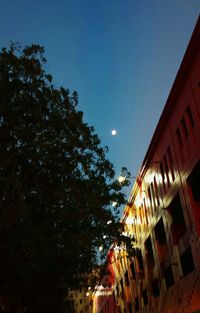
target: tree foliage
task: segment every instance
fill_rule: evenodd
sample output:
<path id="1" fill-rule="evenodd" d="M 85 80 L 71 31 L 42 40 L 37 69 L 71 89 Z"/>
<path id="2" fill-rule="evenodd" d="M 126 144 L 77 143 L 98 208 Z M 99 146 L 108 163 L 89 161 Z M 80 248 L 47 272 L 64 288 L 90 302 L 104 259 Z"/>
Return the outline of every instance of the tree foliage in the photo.
<path id="1" fill-rule="evenodd" d="M 116 180 L 113 166 L 106 158 L 106 148 L 102 148 L 98 137 L 95 133 L 93 127 L 89 127 L 83 120 L 83 113 L 77 109 L 78 97 L 76 91 L 71 94 L 68 90 L 62 87 L 58 89 L 53 85 L 51 76 L 46 73 L 45 66 L 44 49 L 38 45 L 29 46 L 22 49 L 13 43 L 8 49 L 3 48 L 0 54 L 0 213 L 0 308 L 1 312 L 62 312 L 65 308 L 65 294 L 71 288 L 76 288 L 83 280 L 87 273 L 91 272 L 97 261 L 98 247 L 103 246 L 105 251 L 116 236 L 119 224 L 111 207 L 113 200 L 119 206 L 124 203 L 125 197 L 121 188 L 128 183 L 127 179 L 121 184 Z M 124 167 L 122 175 L 130 175 Z M 108 226 L 107 221 L 113 221 Z"/>

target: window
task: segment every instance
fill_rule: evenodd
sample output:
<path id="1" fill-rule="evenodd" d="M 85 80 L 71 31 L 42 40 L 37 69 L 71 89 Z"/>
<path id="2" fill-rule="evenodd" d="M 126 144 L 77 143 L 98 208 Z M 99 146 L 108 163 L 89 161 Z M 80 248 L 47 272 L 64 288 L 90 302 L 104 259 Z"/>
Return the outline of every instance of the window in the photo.
<path id="1" fill-rule="evenodd" d="M 136 280 L 134 279 L 136 279 L 135 268 L 133 260 L 130 264 L 130 268 L 132 276 L 132 279 Z"/>
<path id="2" fill-rule="evenodd" d="M 117 297 L 119 297 L 119 286 L 117 285 L 116 289 Z"/>
<path id="3" fill-rule="evenodd" d="M 186 110 L 186 112 L 191 128 L 195 127 L 194 126 L 194 121 L 190 107 L 189 105 Z"/>
<path id="4" fill-rule="evenodd" d="M 169 289 L 174 283 L 174 279 L 172 270 L 171 266 L 169 267 L 165 270 L 165 280 L 167 289 Z"/>
<path id="5" fill-rule="evenodd" d="M 155 211 L 156 208 L 156 198 L 153 184 L 152 182 L 150 185 L 151 188 L 152 200 L 154 208 Z"/>
<path id="6" fill-rule="evenodd" d="M 128 271 L 126 271 L 125 274 L 125 285 L 128 286 L 129 286 L 129 282 Z"/>
<path id="7" fill-rule="evenodd" d="M 186 139 L 188 138 L 188 131 L 184 117 L 181 119 L 181 124 L 183 131 L 183 133 Z"/>
<path id="8" fill-rule="evenodd" d="M 169 173 L 169 169 L 167 159 L 165 154 L 164 158 L 163 163 L 164 161 L 165 173 L 166 173 L 168 188 L 170 186 Z"/>
<path id="9" fill-rule="evenodd" d="M 142 250 L 138 249 L 136 251 L 136 256 L 138 261 L 139 267 L 139 268 L 142 272 L 144 270 L 143 261 L 141 251 Z"/>
<path id="10" fill-rule="evenodd" d="M 183 145 L 183 144 L 180 131 L 179 128 L 177 128 L 176 133 L 177 139 L 180 147 L 184 146 Z"/>
<path id="11" fill-rule="evenodd" d="M 160 204 L 160 201 L 158 192 L 158 188 L 156 178 L 154 175 L 154 185 L 156 197 L 157 202 L 157 206 L 161 205 Z"/>
<path id="12" fill-rule="evenodd" d="M 192 194 L 194 201 L 199 202 L 200 202 L 200 161 L 199 161 L 193 170 L 188 179 L 188 184 L 189 184 L 191 188 Z"/>
<path id="13" fill-rule="evenodd" d="M 152 208 L 152 197 L 150 187 L 149 185 L 148 191 L 148 195 L 150 204 L 150 208 Z"/>
<path id="14" fill-rule="evenodd" d="M 135 311 L 137 312 L 139 309 L 139 300 L 137 296 L 135 299 Z"/>
<path id="15" fill-rule="evenodd" d="M 177 194 L 171 203 L 170 207 L 171 209 L 172 220 L 174 224 L 178 224 L 184 222 L 184 219 L 182 207 L 180 199 L 179 194 Z"/>
<path id="16" fill-rule="evenodd" d="M 200 235 L 200 160 L 196 165 L 192 171 L 192 172 L 187 180 L 188 185 L 189 189 L 189 193 L 190 199 L 191 204 L 194 218 L 198 234 Z"/>
<path id="17" fill-rule="evenodd" d="M 181 264 L 183 273 L 183 276 L 185 276 L 192 272 L 195 268 L 192 255 L 191 248 L 188 248 L 180 257 Z"/>
<path id="18" fill-rule="evenodd" d="M 177 194 L 172 201 L 169 207 L 169 211 L 171 215 L 172 221 L 171 230 L 174 244 L 177 244 L 179 240 L 184 234 L 186 231 L 186 227 L 185 222 L 182 205 L 180 199 L 179 194 Z"/>
<path id="19" fill-rule="evenodd" d="M 145 240 L 145 245 L 147 257 L 147 259 L 151 268 L 152 267 L 155 265 L 153 250 L 152 245 L 151 238 L 150 235 L 146 241 Z"/>
<path id="20" fill-rule="evenodd" d="M 174 171 L 174 166 L 172 156 L 170 147 L 167 148 L 167 152 L 169 163 L 170 170 L 171 172 L 173 182 L 175 178 Z"/>
<path id="21" fill-rule="evenodd" d="M 163 219 L 161 218 L 158 223 L 157 223 L 155 227 L 155 231 L 156 239 L 160 245 L 162 245 L 166 244 L 166 237 L 163 221 Z"/>
<path id="22" fill-rule="evenodd" d="M 121 288 L 122 293 L 124 293 L 124 291 L 123 280 L 121 278 L 120 282 Z"/>
<path id="23" fill-rule="evenodd" d="M 155 280 L 153 280 L 152 284 L 152 288 L 153 296 L 155 297 L 159 296 L 160 293 L 158 281 L 156 278 Z"/>
<path id="24" fill-rule="evenodd" d="M 143 291 L 143 299 L 144 305 L 147 305 L 148 303 L 148 298 L 147 291 L 145 288 Z"/>
<path id="25" fill-rule="evenodd" d="M 144 208 L 146 220 L 146 224 L 148 225 L 148 217 L 146 203 L 145 199 L 144 197 L 143 202 Z"/>
<path id="26" fill-rule="evenodd" d="M 162 179 L 163 187 L 164 192 L 166 192 L 165 180 L 165 176 L 164 169 L 162 161 L 160 163 L 160 171 Z"/>
<path id="27" fill-rule="evenodd" d="M 163 261 L 168 251 L 168 247 L 167 246 L 165 230 L 164 227 L 163 220 L 162 217 L 156 225 L 154 231 L 155 229 L 155 233 L 156 241 L 155 240 L 157 250 L 157 254 L 160 261 Z"/>

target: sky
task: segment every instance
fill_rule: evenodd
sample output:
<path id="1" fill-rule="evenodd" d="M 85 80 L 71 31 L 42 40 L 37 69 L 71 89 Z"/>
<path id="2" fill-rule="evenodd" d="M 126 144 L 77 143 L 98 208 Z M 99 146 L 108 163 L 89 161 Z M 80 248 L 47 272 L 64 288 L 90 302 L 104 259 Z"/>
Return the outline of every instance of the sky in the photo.
<path id="1" fill-rule="evenodd" d="M 8 46 L 11 41 L 18 42 L 23 46 L 34 43 L 44 46 L 47 60 L 47 72 L 53 75 L 54 83 L 57 87 L 62 86 L 71 90 L 76 90 L 79 95 L 79 109 L 84 112 L 84 119 L 89 125 L 94 126 L 103 146 L 108 146 L 109 150 L 108 157 L 114 165 L 116 172 L 116 176 L 120 175 L 120 168 L 125 165 L 130 171 L 132 176 L 136 176 L 140 168 L 156 126 L 165 104 L 185 51 L 200 12 L 200 0 L 39 0 L 0 0 L 0 48 Z M 117 136 L 110 135 L 112 128 L 117 130 Z"/>

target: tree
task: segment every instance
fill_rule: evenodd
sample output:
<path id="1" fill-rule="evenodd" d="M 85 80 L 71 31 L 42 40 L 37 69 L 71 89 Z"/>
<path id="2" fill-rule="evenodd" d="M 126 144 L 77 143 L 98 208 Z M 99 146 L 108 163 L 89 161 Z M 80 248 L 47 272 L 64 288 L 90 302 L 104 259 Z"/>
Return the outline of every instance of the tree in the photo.
<path id="1" fill-rule="evenodd" d="M 45 70 L 44 48 L 37 45 L 28 46 L 22 49 L 17 44 L 12 44 L 8 49 L 3 48 L 0 54 L 0 190 L 1 194 L 0 205 L 0 304 L 2 312 L 62 312 L 65 307 L 65 295 L 69 289 L 78 287 L 92 270 L 97 262 L 98 247 L 103 246 L 105 251 L 117 235 L 119 227 L 118 219 L 111 209 L 112 202 L 117 202 L 117 207 L 126 202 L 122 187 L 128 184 L 128 179 L 120 184 L 115 178 L 113 166 L 106 158 L 107 148 L 102 148 L 98 137 L 95 133 L 93 127 L 89 127 L 83 120 L 83 113 L 77 109 L 78 97 L 76 92 L 71 93 L 62 87 L 58 89 L 52 84 L 52 78 Z M 128 177 L 129 173 L 123 167 L 122 174 Z"/>

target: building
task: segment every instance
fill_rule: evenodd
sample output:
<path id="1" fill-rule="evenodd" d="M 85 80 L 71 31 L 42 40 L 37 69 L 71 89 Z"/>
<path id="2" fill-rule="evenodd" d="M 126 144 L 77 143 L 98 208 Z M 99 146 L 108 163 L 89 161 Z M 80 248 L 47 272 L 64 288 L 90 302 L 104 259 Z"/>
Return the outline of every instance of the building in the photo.
<path id="1" fill-rule="evenodd" d="M 71 291 L 69 295 L 69 300 L 72 300 L 73 310 L 77 313 L 92 313 L 93 311 L 93 293 L 90 287 L 86 289 L 82 288 L 79 290 L 75 291 Z"/>
<path id="2" fill-rule="evenodd" d="M 156 313 L 195 313 L 200 312 L 200 18 L 199 18 L 161 116 L 132 190 L 128 204 L 125 208 L 122 219 L 127 235 L 135 235 L 136 256 L 127 259 L 126 251 L 117 247 L 111 247 L 106 265 L 107 269 L 94 295 L 94 313 L 127 313 L 131 312 Z"/>

